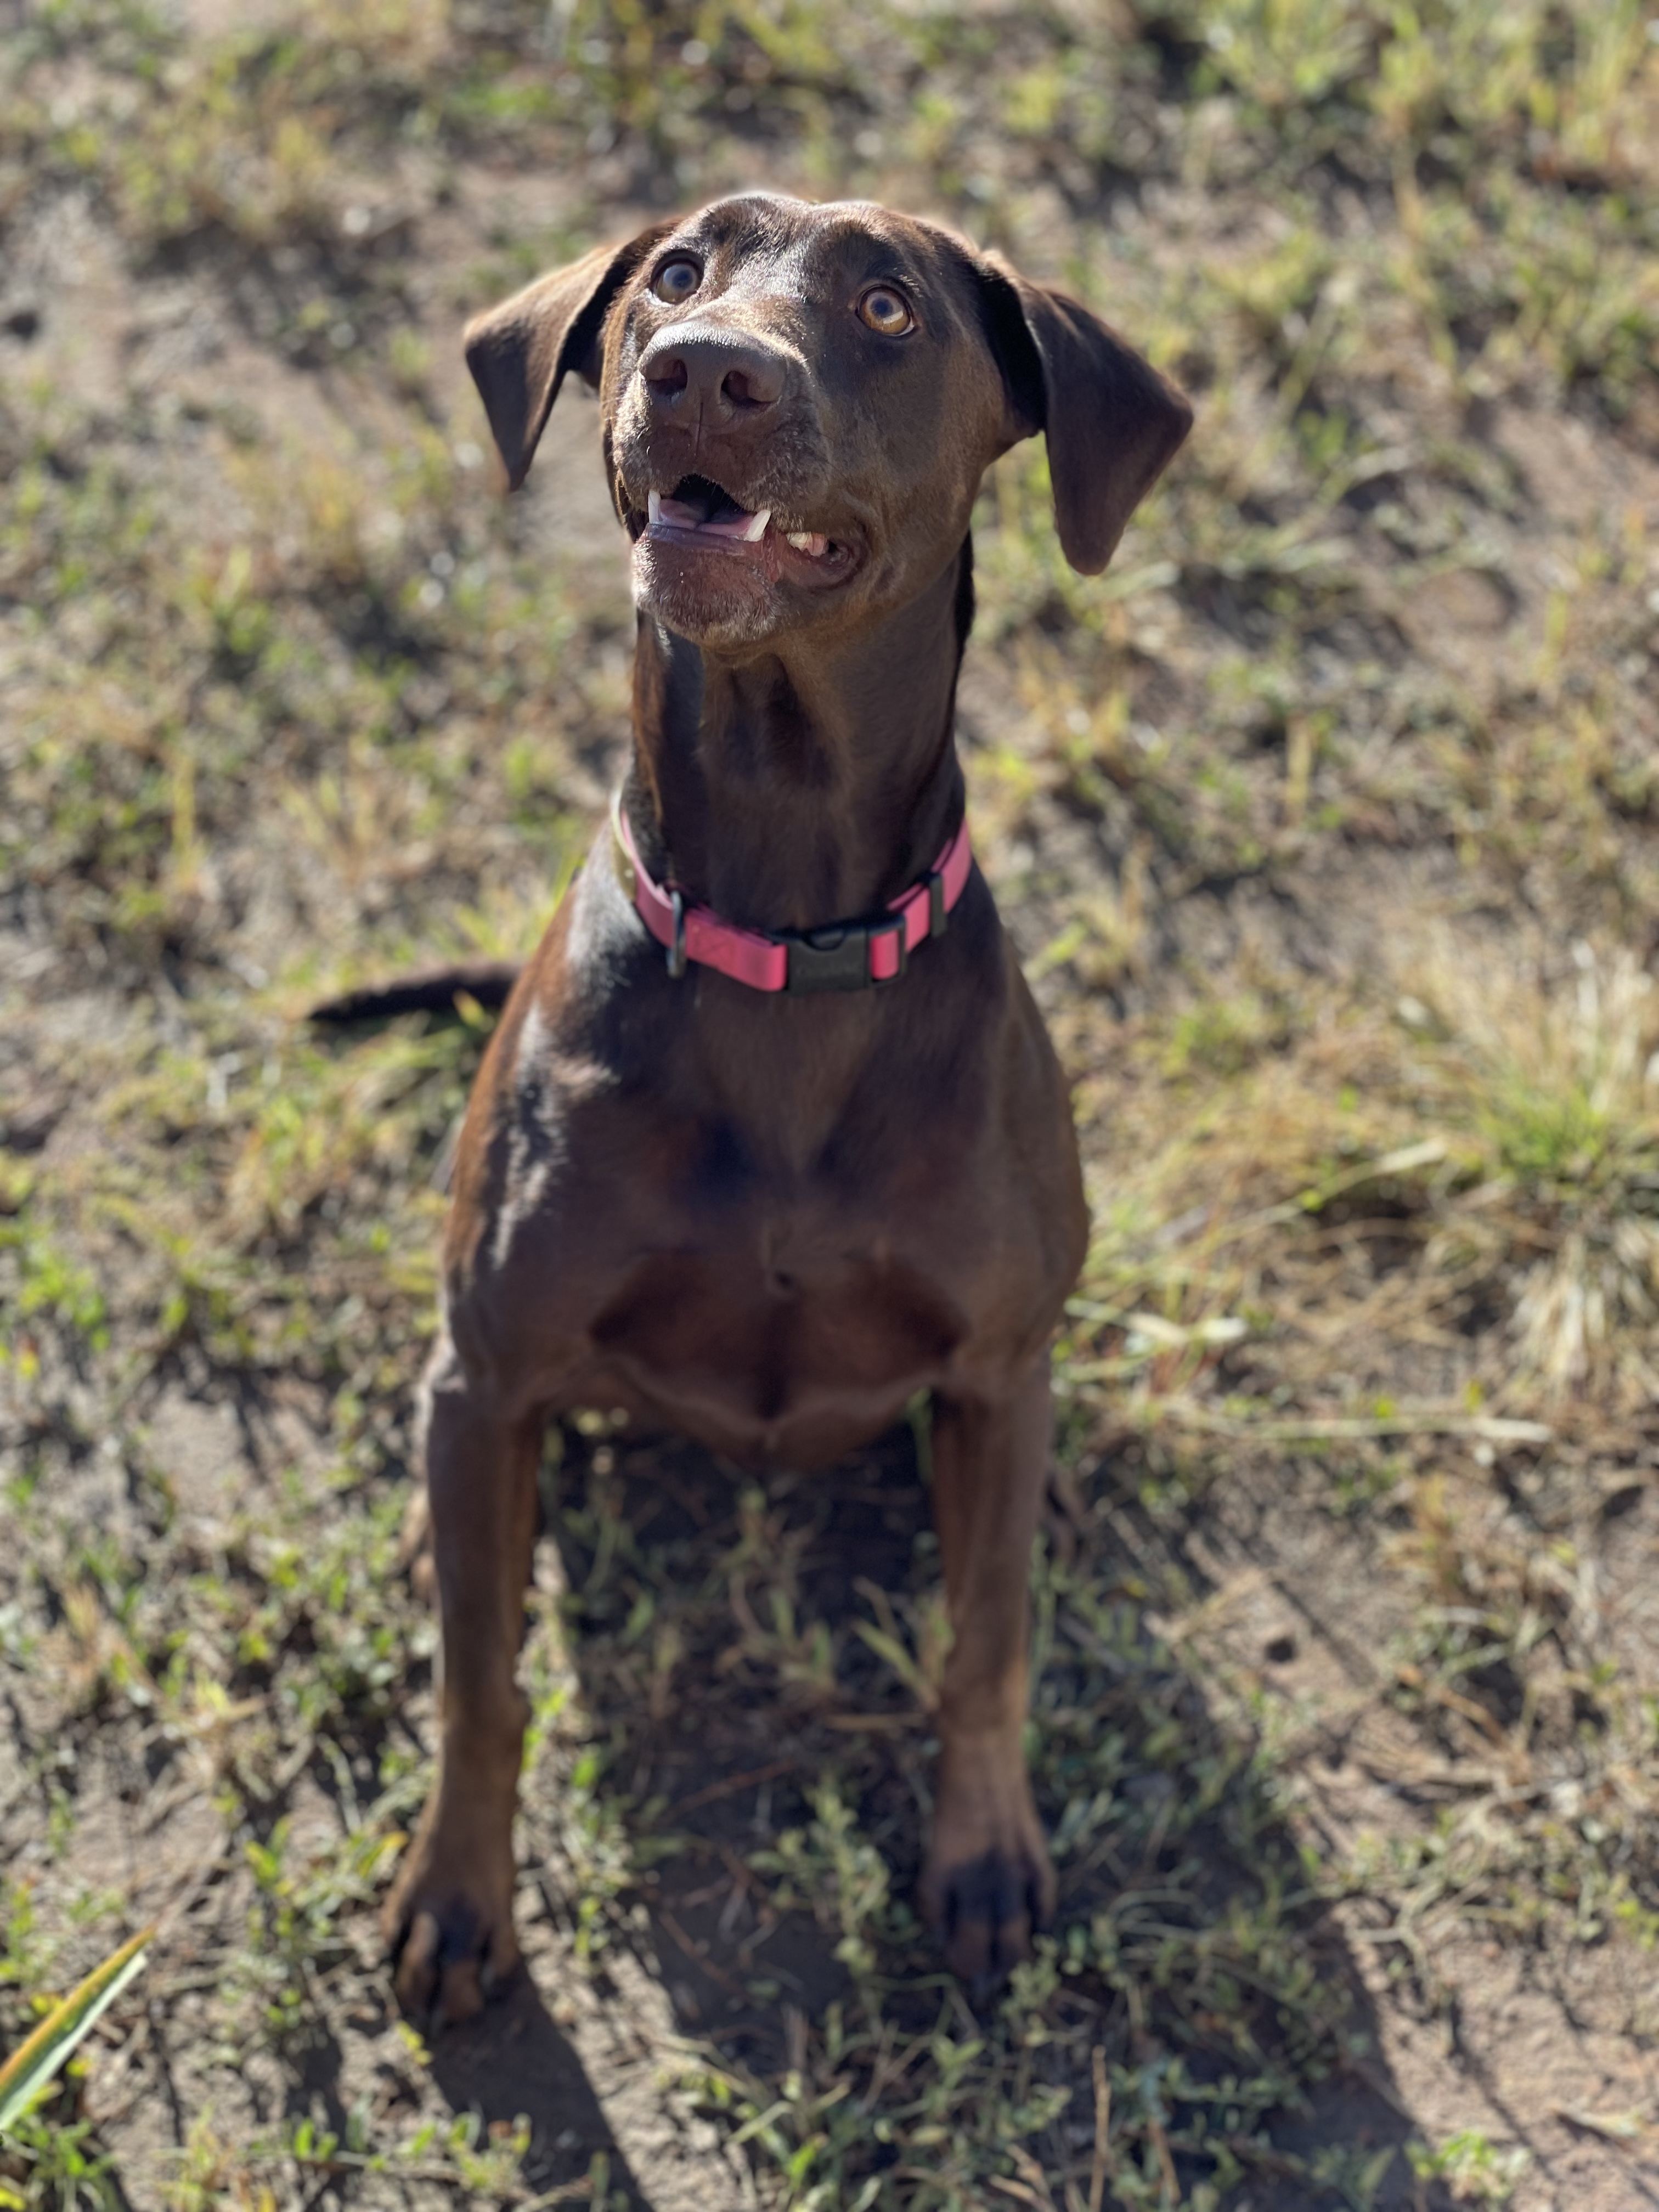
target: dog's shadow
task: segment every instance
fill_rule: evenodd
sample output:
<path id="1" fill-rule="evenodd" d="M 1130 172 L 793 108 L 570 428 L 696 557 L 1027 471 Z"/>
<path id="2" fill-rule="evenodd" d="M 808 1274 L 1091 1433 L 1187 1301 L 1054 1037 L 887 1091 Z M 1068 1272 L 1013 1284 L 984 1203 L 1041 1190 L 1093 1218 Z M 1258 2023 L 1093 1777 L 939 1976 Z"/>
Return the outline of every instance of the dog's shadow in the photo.
<path id="1" fill-rule="evenodd" d="M 641 2212 L 742 2198 L 738 2175 L 674 2085 L 698 2075 L 751 2115 L 849 2069 L 868 2118 L 850 2172 L 900 2163 L 925 2071 L 883 2088 L 881 2066 L 939 2035 L 1007 2047 L 1055 2117 L 1017 2137 L 1061 2205 L 1066 2180 L 1087 2201 L 1101 2063 L 1164 2078 L 1174 2091 L 1113 2108 L 1113 2155 L 1158 2162 L 1184 2185 L 1216 2173 L 1215 2155 L 1190 2156 L 1194 2113 L 1213 2134 L 1225 2124 L 1220 2082 L 1283 2084 L 1234 2124 L 1228 2153 L 1284 2212 L 1328 2203 L 1334 2160 L 1371 2173 L 1376 2207 L 1438 2205 L 1402 2154 L 1415 2130 L 1382 2065 L 1374 2017 L 1340 1930 L 1311 1910 L 1287 1917 L 1266 1942 L 1297 1951 L 1303 1982 L 1261 1990 L 1232 1930 L 1275 1911 L 1274 1886 L 1301 1887 L 1297 1854 L 1234 1730 L 1212 1716 L 1194 1676 L 1147 1632 L 1106 1510 L 1054 1510 L 1040 1584 L 1036 1783 L 1044 1822 L 1060 1835 L 1057 1943 L 1017 2019 L 991 1997 L 975 2018 L 911 1909 L 929 1802 L 933 1743 L 923 1703 L 938 1648 L 937 1554 L 915 1442 L 902 1429 L 826 1474 L 756 1482 L 677 1441 L 567 1431 L 550 1479 L 543 1580 L 557 1558 L 559 1634 L 577 1692 L 568 1703 L 531 1650 L 532 1686 L 565 1745 L 532 1761 L 524 1784 L 520 1851 L 542 1861 L 519 1895 L 529 1971 L 483 2023 L 439 2039 L 434 2073 L 453 2107 L 533 2123 L 532 2184 L 573 2183 L 602 2151 L 612 2181 Z M 861 2021 L 871 2048 L 851 2067 L 834 2046 Z M 1109 1516 L 1122 1529 L 1127 1492 L 1115 1490 Z M 1098 1789 L 1103 1757 L 1120 1778 Z"/>
<path id="2" fill-rule="evenodd" d="M 534 2191 L 549 2191 L 601 2177 L 615 2203 L 629 2203 L 639 2212 L 668 2212 L 631 2171 L 582 2057 L 550 2013 L 533 1970 L 520 1972 L 479 2022 L 439 2034 L 432 2045 L 432 2075 L 453 2110 L 478 2115 L 489 2130 L 502 2133 L 530 2121 L 532 2142 L 525 2161 L 526 2181 Z"/>

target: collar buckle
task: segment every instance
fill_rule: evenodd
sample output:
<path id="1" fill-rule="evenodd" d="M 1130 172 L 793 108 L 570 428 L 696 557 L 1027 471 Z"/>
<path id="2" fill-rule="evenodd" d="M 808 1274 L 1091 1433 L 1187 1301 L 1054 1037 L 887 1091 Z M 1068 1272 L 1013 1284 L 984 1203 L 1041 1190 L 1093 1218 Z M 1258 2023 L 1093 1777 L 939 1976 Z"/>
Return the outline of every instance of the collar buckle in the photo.
<path id="1" fill-rule="evenodd" d="M 797 995 L 868 988 L 870 981 L 868 934 L 863 924 L 835 925 L 811 931 L 780 933 L 786 945 L 787 966 L 784 991 Z"/>
<path id="2" fill-rule="evenodd" d="M 779 933 L 788 955 L 785 992 L 798 995 L 884 987 L 904 975 L 908 963 L 907 934 L 904 916 L 897 914 L 874 921 L 853 922 L 805 932 Z M 897 960 L 890 974 L 876 974 L 872 949 L 878 940 L 890 939 L 896 945 Z"/>

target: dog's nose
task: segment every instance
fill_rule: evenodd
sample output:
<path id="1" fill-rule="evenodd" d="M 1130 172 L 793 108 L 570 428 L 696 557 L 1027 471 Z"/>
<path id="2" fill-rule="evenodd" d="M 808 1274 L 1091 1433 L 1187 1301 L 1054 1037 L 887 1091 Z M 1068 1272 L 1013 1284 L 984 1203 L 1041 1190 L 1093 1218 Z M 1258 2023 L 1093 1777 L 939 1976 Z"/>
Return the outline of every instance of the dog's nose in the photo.
<path id="1" fill-rule="evenodd" d="M 746 335 L 693 327 L 662 331 L 650 342 L 641 358 L 640 369 L 650 392 L 653 414 L 666 422 L 697 421 L 724 425 L 752 420 L 777 404 L 786 386 L 785 357 Z"/>

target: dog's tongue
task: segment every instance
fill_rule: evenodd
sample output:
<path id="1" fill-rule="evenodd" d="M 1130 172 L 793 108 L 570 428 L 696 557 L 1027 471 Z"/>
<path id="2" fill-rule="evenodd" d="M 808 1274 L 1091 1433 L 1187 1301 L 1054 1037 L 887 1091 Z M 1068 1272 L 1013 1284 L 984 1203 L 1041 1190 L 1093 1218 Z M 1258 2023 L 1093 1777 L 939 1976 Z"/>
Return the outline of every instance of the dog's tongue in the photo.
<path id="1" fill-rule="evenodd" d="M 729 502 L 719 515 L 711 515 L 706 503 L 662 495 L 653 491 L 648 496 L 648 519 L 652 526 L 660 522 L 670 526 L 755 544 L 763 537 L 770 519 L 769 508 L 750 514 Z"/>

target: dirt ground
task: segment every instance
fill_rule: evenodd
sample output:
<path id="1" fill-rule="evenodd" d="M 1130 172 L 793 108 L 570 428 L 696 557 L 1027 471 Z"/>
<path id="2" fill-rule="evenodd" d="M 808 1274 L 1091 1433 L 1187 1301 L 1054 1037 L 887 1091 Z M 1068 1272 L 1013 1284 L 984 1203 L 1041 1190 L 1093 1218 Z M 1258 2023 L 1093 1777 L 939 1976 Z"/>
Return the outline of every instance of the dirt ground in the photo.
<path id="1" fill-rule="evenodd" d="M 156 1923 L 147 1970 L 0 2158 L 0 2205 L 427 2205 L 1290 2212 L 1315 2206 L 1626 2212 L 1659 2201 L 1659 24 L 1646 0 L 1384 8 L 1368 0 L 1195 0 L 1015 8 L 422 0 L 156 11 L 120 0 L 0 0 L 0 2048 L 134 1929 Z M 913 1905 L 944 1633 L 921 1419 L 830 1476 L 751 1481 L 596 1413 L 552 1441 L 524 1664 L 534 1714 L 519 1842 L 526 1974 L 481 2024 L 425 2040 L 392 2009 L 374 1917 L 429 1771 L 434 1626 L 404 1569 L 414 1386 L 430 1333 L 444 1156 L 489 1022 L 476 1006 L 325 1036 L 303 1018 L 319 994 L 457 953 L 522 953 L 568 881 L 623 757 L 633 615 L 586 398 L 562 398 L 526 490 L 504 501 L 456 345 L 465 315 L 596 240 L 754 181 L 929 212 L 1093 301 L 1194 393 L 1199 428 L 1102 580 L 1071 575 L 1055 546 L 1040 447 L 998 465 L 975 522 L 980 613 L 959 702 L 976 844 L 1074 1082 L 1096 1239 L 1057 1356 L 1058 1465 L 1035 1572 L 1033 1769 L 1061 1881 L 1054 1938 L 977 2014 L 943 1972 Z"/>

